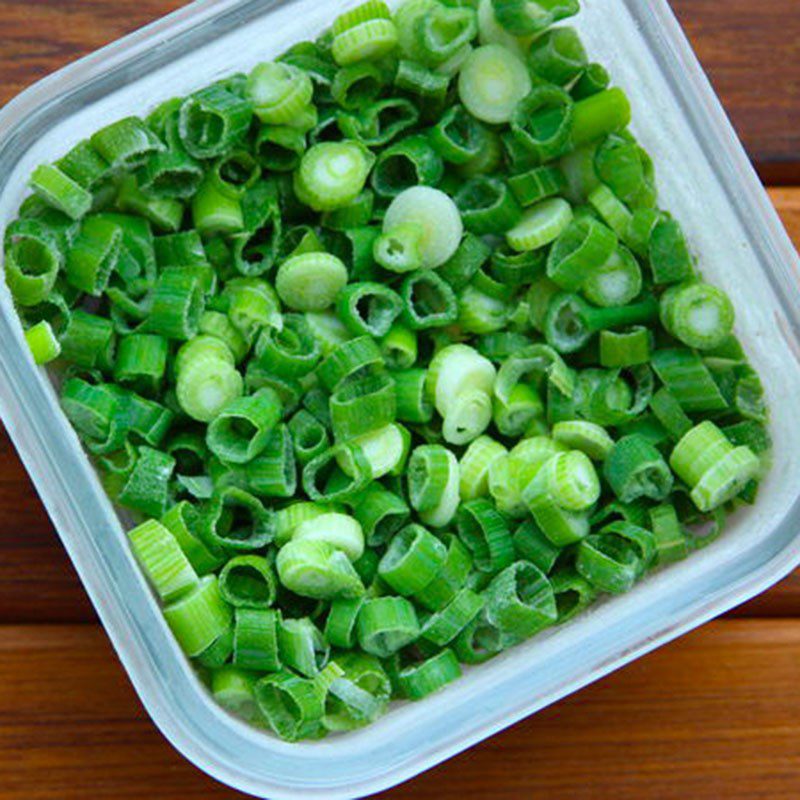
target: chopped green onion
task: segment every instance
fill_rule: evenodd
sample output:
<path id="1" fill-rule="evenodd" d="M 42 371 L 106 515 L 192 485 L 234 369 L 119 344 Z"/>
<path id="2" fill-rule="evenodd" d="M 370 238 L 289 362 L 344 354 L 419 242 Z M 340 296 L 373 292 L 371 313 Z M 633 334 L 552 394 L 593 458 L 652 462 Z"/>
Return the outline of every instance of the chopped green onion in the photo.
<path id="1" fill-rule="evenodd" d="M 199 582 L 188 594 L 184 595 L 164 608 L 163 613 L 167 623 L 184 651 L 188 656 L 195 656 L 200 654 L 230 628 L 232 617 L 231 609 L 223 600 L 219 592 L 217 577 L 212 575 L 201 578 Z"/>
<path id="2" fill-rule="evenodd" d="M 564 200 L 560 198 L 553 198 L 542 202 L 526 211 L 520 220 L 506 235 L 509 246 L 519 252 L 534 250 L 544 247 L 559 238 L 572 221 L 573 215 L 571 206 Z"/>
<path id="3" fill-rule="evenodd" d="M 358 641 L 363 650 L 380 658 L 387 658 L 418 638 L 421 629 L 413 606 L 406 598 L 388 596 L 366 600 L 358 616 L 357 629 Z"/>
<path id="4" fill-rule="evenodd" d="M 544 574 L 535 565 L 523 561 L 514 563 L 495 576 L 485 591 L 486 608 L 485 613 L 486 620 L 514 642 L 518 642 L 553 624 L 557 618 L 557 612 L 553 588 Z"/>
<path id="5" fill-rule="evenodd" d="M 129 532 L 128 536 L 134 555 L 161 599 L 166 603 L 176 600 L 190 591 L 198 585 L 198 577 L 176 540 L 168 529 L 155 520 L 148 520 Z"/>
<path id="6" fill-rule="evenodd" d="M 360 143 L 353 141 L 319 143 L 308 150 L 303 157 L 299 168 L 295 174 L 295 192 L 302 202 L 317 211 L 331 211 L 350 205 L 364 189 L 365 182 L 374 162 L 374 156 Z"/>
<path id="7" fill-rule="evenodd" d="M 630 503 L 639 498 L 645 497 L 657 501 L 664 501 L 672 490 L 673 478 L 668 466 L 658 451 L 640 436 L 632 435 L 621 439 L 616 443 L 606 459 L 604 467 L 605 478 L 621 502 Z"/>
<path id="8" fill-rule="evenodd" d="M 484 498 L 479 498 L 462 503 L 456 518 L 459 538 L 473 554 L 475 567 L 480 571 L 495 574 L 513 562 L 514 549 L 510 531 L 502 515 L 496 510 L 491 502 Z"/>
<path id="9" fill-rule="evenodd" d="M 460 100 L 468 111 L 479 120 L 492 124 L 500 124 L 509 122 L 516 106 L 530 92 L 532 84 L 528 71 L 523 62 L 511 51 L 497 44 L 490 44 L 473 50 L 461 68 L 458 87 Z"/>
<path id="10" fill-rule="evenodd" d="M 734 309 L 728 296 L 718 288 L 704 283 L 692 283 L 686 285 L 680 284 L 667 290 L 661 298 L 661 319 L 664 326 L 672 335 L 689 347 L 702 350 L 711 350 L 723 343 L 732 333 L 734 321 Z"/>
<path id="11" fill-rule="evenodd" d="M 375 164 L 372 174 L 371 182 L 376 193 L 382 198 L 395 198 L 410 188 L 418 186 L 436 186 L 442 179 L 444 172 L 444 162 L 425 135 L 416 134 L 396 142 L 382 152 Z"/>
<path id="12" fill-rule="evenodd" d="M 360 524 L 357 519 L 343 514 L 335 513 L 329 513 L 302 522 L 296 526 L 292 534 L 292 541 L 307 540 L 327 542 L 337 549 L 343 552 L 354 562 L 360 558 L 364 551 L 364 534 Z"/>
<path id="13" fill-rule="evenodd" d="M 347 555 L 325 540 L 304 538 L 306 539 L 294 539 L 283 546 L 278 553 L 276 565 L 281 585 L 298 595 L 320 599 L 350 598 L 362 595 L 364 588 Z"/>
<path id="14" fill-rule="evenodd" d="M 574 15 L 579 11 L 579 0 L 492 0 L 494 11 L 498 21 L 506 30 L 517 36 L 524 36 L 536 33 L 550 27 L 553 23 Z"/>
<path id="15" fill-rule="evenodd" d="M 390 234 L 401 226 L 412 225 L 419 226 L 422 230 L 422 235 L 418 244 L 423 268 L 434 269 L 444 264 L 456 253 L 463 234 L 463 225 L 459 211 L 454 202 L 443 192 L 429 187 L 420 186 L 407 189 L 394 198 L 386 212 L 383 225 L 384 233 Z"/>
<path id="16" fill-rule="evenodd" d="M 37 365 L 44 365 L 58 358 L 62 350 L 61 345 L 51 326 L 45 319 L 25 331 L 26 343 Z"/>
<path id="17" fill-rule="evenodd" d="M 457 658 L 451 650 L 446 649 L 420 664 L 404 668 L 399 671 L 397 681 L 403 695 L 412 700 L 419 700 L 439 690 L 449 683 L 461 676 L 461 669 Z"/>

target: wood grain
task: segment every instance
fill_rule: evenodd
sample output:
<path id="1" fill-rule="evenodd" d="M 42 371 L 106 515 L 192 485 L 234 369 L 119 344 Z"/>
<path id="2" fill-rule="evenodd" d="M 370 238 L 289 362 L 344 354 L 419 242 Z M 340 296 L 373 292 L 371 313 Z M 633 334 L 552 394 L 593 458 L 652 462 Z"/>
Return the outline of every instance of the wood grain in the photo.
<path id="1" fill-rule="evenodd" d="M 722 0 L 670 0 L 671 5 L 687 33 L 700 59 L 765 183 L 776 184 L 800 183 L 800 17 L 796 0 Z"/>
<path id="2" fill-rule="evenodd" d="M 772 183 L 800 182 L 800 18 L 795 0 L 688 0 L 670 0 L 765 182 Z M 0 0 L 0 19 L 3 31 L 0 49 L 0 106 L 27 85 L 61 66 L 185 4 L 180 0 L 139 0 L 122 4 L 103 0 Z"/>
<path id="3" fill-rule="evenodd" d="M 784 800 L 795 800 L 800 792 L 800 621 L 725 621 L 708 625 L 405 785 L 380 796 L 385 800 L 439 800 L 444 797 L 466 800 L 518 800 L 542 796 L 552 800 L 640 800 L 646 796 L 662 800 Z M 148 720 L 102 632 L 93 626 L 0 627 L 0 796 L 5 800 L 140 800 L 183 800 L 188 797 L 244 798 L 204 776 L 173 751 Z"/>

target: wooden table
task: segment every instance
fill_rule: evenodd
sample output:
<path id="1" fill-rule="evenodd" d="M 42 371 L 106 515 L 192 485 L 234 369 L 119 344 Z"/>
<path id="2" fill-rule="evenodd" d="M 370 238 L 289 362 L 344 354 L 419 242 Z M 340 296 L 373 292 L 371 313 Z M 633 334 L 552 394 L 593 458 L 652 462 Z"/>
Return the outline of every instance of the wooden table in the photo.
<path id="1" fill-rule="evenodd" d="M 612 798 L 622 800 L 800 798 L 800 573 L 740 609 L 645 658 L 383 797 L 390 799 L 484 800 Z M 88 603 L 71 566 L 8 439 L 0 431 L 0 796 L 3 800 L 148 798 L 152 800 L 244 797 L 208 779 L 173 751 L 145 715 Z M 800 10 L 794 0 L 672 0 L 762 176 L 795 242 L 800 243 L 800 167 Z M 54 69 L 181 5 L 181 0 L 0 0 L 0 104 Z"/>

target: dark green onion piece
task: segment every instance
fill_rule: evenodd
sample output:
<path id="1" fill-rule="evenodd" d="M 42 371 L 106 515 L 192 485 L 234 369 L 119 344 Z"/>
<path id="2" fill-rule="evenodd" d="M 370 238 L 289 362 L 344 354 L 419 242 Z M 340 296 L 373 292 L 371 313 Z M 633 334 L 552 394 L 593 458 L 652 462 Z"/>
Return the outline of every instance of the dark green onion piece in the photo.
<path id="1" fill-rule="evenodd" d="M 454 255 L 438 269 L 438 273 L 455 291 L 459 291 L 468 285 L 478 271 L 486 262 L 492 254 L 491 249 L 479 236 L 467 231 Z"/>
<path id="2" fill-rule="evenodd" d="M 515 36 L 526 36 L 537 33 L 549 27 L 554 23 L 563 19 L 577 14 L 579 10 L 579 0 L 492 0 L 492 6 L 496 17 L 500 25 Z"/>
<path id="3" fill-rule="evenodd" d="M 329 448 L 330 444 L 327 428 L 309 412 L 302 408 L 293 416 L 288 425 L 296 458 L 302 466 Z"/>
<path id="4" fill-rule="evenodd" d="M 571 291 L 579 290 L 592 272 L 603 266 L 615 251 L 618 243 L 617 238 L 613 232 L 601 223 L 591 218 L 575 219 L 553 245 L 548 258 L 547 274 L 550 279 L 564 289 Z"/>
<path id="5" fill-rule="evenodd" d="M 484 613 L 487 621 L 503 633 L 512 642 L 520 642 L 554 623 L 558 617 L 553 589 L 545 574 L 531 563 L 521 561 L 513 564 L 495 576 L 484 593 L 486 604 Z"/>
<path id="6" fill-rule="evenodd" d="M 308 374 L 316 367 L 321 355 L 321 347 L 305 317 L 298 314 L 287 314 L 282 317 L 283 324 L 281 328 L 271 327 L 265 328 L 257 340 L 255 354 L 259 364 L 279 377 L 290 378 L 298 378 Z"/>
<path id="7" fill-rule="evenodd" d="M 520 159 L 528 161 L 529 166 L 536 166 L 550 161 L 564 154 L 569 148 L 574 125 L 575 104 L 569 93 L 557 86 L 544 84 L 534 87 L 530 94 L 516 106 L 511 119 L 512 137 L 521 151 Z"/>
<path id="8" fill-rule="evenodd" d="M 571 619 L 591 605 L 596 598 L 597 593 L 594 587 L 574 569 L 566 567 L 557 571 L 549 578 L 554 592 L 557 615 L 556 624 L 562 624 Z"/>
<path id="9" fill-rule="evenodd" d="M 629 590 L 653 560 L 656 550 L 655 539 L 650 531 L 626 522 L 615 522 L 606 526 L 597 533 L 590 535 L 579 544 L 577 552 L 576 569 L 586 580 L 600 591 L 615 594 L 623 593 Z"/>
<path id="10" fill-rule="evenodd" d="M 204 535 L 213 545 L 232 550 L 252 551 L 261 549 L 274 539 L 274 517 L 256 497 L 241 489 L 231 486 L 221 490 L 203 513 L 203 524 Z"/>
<path id="11" fill-rule="evenodd" d="M 428 131 L 428 137 L 432 145 L 444 160 L 452 164 L 466 164 L 480 155 L 487 142 L 488 134 L 484 126 L 464 109 L 462 105 L 455 105 L 443 114 L 440 120 Z"/>
<path id="12" fill-rule="evenodd" d="M 588 98 L 607 89 L 611 81 L 609 73 L 604 66 L 598 63 L 590 63 L 584 69 L 582 73 L 571 89 L 571 94 L 576 101 Z"/>
<path id="13" fill-rule="evenodd" d="M 213 158 L 223 154 L 243 139 L 252 121 L 253 109 L 249 101 L 226 89 L 219 83 L 188 96 L 181 106 L 180 111 L 179 132 L 186 150 L 195 157 L 201 159 Z"/>
<path id="14" fill-rule="evenodd" d="M 376 283 L 351 283 L 340 292 L 337 302 L 338 315 L 353 335 L 368 335 L 378 338 L 385 336 L 403 310 L 403 304 L 399 295 L 384 285 Z"/>
<path id="15" fill-rule="evenodd" d="M 66 265 L 66 274 L 68 282 L 77 289 L 95 296 L 100 296 L 107 287 L 109 280 L 119 258 L 122 241 L 122 230 L 113 222 L 97 217 L 89 217 L 83 220 L 77 237 L 67 254 Z"/>
<path id="16" fill-rule="evenodd" d="M 510 565 L 514 556 L 514 548 L 510 532 L 505 520 L 490 501 L 479 498 L 462 504 L 457 513 L 456 520 L 459 538 L 473 554 L 476 568 L 482 572 L 495 573 Z"/>
<path id="17" fill-rule="evenodd" d="M 455 201 L 462 215 L 465 227 L 474 234 L 482 235 L 491 233 L 496 234 L 503 233 L 512 228 L 521 218 L 522 210 L 508 186 L 502 179 L 490 177 L 478 176 L 464 184 L 455 197 Z"/>
<path id="18" fill-rule="evenodd" d="M 175 465 L 175 460 L 167 454 L 149 447 L 142 446 L 138 450 L 138 457 L 133 469 L 128 477 L 117 498 L 121 505 L 140 512 L 150 517 L 160 518 L 166 510 L 168 500 L 169 484 Z"/>
<path id="19" fill-rule="evenodd" d="M 372 186 L 379 196 L 387 198 L 396 197 L 409 187 L 419 185 L 436 186 L 444 174 L 444 163 L 425 135 L 413 135 L 396 143 L 382 151 L 375 165 L 372 175 Z"/>
<path id="20" fill-rule="evenodd" d="M 277 590 L 275 576 L 269 561 L 261 556 L 251 555 L 241 555 L 230 559 L 225 565 L 219 575 L 219 587 L 222 597 L 231 605 L 237 608 L 248 608 L 261 609 L 274 605 Z"/>
<path id="21" fill-rule="evenodd" d="M 27 220 L 21 219 L 13 222 L 7 227 L 5 235 L 5 276 L 7 285 L 16 303 L 26 307 L 34 306 L 47 300 L 54 287 L 64 260 L 56 238 L 48 227 L 37 220 Z M 81 270 L 81 277 L 79 282 L 84 283 Z"/>
<path id="22" fill-rule="evenodd" d="M 604 464 L 604 476 L 621 502 L 629 503 L 641 498 L 648 498 L 655 501 L 664 501 L 671 492 L 674 480 L 671 471 L 658 450 L 640 436 L 633 435 L 622 438 L 613 447 Z"/>
<path id="23" fill-rule="evenodd" d="M 403 283 L 400 291 L 403 302 L 403 320 L 412 330 L 422 330 L 446 326 L 454 322 L 458 315 L 458 306 L 456 298 L 450 286 L 435 272 L 428 270 L 420 270 L 408 276 Z"/>
<path id="24" fill-rule="evenodd" d="M 684 349 L 665 349 L 656 351 L 653 355 L 651 363 L 657 375 L 678 402 L 683 410 L 688 413 L 721 411 L 727 408 L 728 404 L 703 361 L 695 352 Z"/>
<path id="25" fill-rule="evenodd" d="M 209 425 L 206 438 L 209 449 L 224 462 L 243 464 L 250 461 L 261 453 L 266 445 L 272 430 L 281 418 L 282 410 L 280 399 L 273 390 L 265 388 L 248 397 L 239 398 L 225 408 L 221 412 Z"/>
<path id="26" fill-rule="evenodd" d="M 294 496 L 297 486 L 297 472 L 293 440 L 287 425 L 281 424 L 272 430 L 267 439 L 263 451 L 246 465 L 246 478 L 249 489 L 258 496 L 287 498 Z M 270 391 L 263 389 L 259 391 Z"/>
<path id="27" fill-rule="evenodd" d="M 375 371 L 383 366 L 383 360 L 379 347 L 371 337 L 363 336 L 349 340 L 334 348 L 318 367 L 316 373 L 322 384 L 330 391 L 334 391 L 347 379 L 359 374 L 365 374 Z"/>
<path id="28" fill-rule="evenodd" d="M 587 62 L 586 53 L 577 31 L 570 27 L 559 27 L 546 32 L 534 41 L 528 56 L 528 63 L 534 73 L 545 81 L 562 86 L 570 83 L 582 72 Z"/>
<path id="29" fill-rule="evenodd" d="M 364 603 L 358 618 L 357 628 L 359 644 L 363 650 L 381 658 L 387 658 L 418 638 L 420 631 L 420 626 L 413 605 L 403 597 L 381 597 L 368 600 Z"/>
<path id="30" fill-rule="evenodd" d="M 389 491 L 378 484 L 374 484 L 363 493 L 353 509 L 353 514 L 362 527 L 368 546 L 373 547 L 379 547 L 389 542 L 394 536 L 410 519 L 410 508 L 403 498 Z"/>

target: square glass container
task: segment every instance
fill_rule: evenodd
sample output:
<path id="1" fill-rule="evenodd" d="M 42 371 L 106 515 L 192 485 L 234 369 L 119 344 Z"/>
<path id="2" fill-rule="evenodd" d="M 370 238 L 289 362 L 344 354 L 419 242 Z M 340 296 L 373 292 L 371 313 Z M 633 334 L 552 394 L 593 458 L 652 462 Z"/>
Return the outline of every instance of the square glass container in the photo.
<path id="1" fill-rule="evenodd" d="M 635 132 L 655 160 L 662 205 L 678 216 L 707 277 L 728 291 L 738 311 L 737 330 L 767 389 L 775 444 L 773 469 L 763 485 L 757 505 L 736 515 L 726 535 L 686 561 L 649 577 L 628 594 L 606 601 L 564 627 L 547 632 L 480 667 L 468 670 L 463 678 L 422 703 L 397 705 L 372 727 L 314 743 L 288 744 L 245 725 L 216 706 L 179 650 L 128 549 L 121 523 L 61 410 L 46 372 L 33 366 L 3 280 L 0 284 L 0 413 L 131 680 L 157 726 L 181 753 L 215 778 L 253 795 L 275 800 L 359 798 L 406 780 L 763 591 L 800 564 L 800 427 L 795 420 L 800 387 L 800 303 L 797 288 L 798 258 L 724 113 L 665 0 L 587 0 L 576 22 L 592 59 L 604 63 L 632 100 Z M 81 139 L 119 117 L 142 113 L 169 96 L 185 94 L 220 77 L 274 57 L 296 41 L 312 38 L 355 0 L 201 0 L 32 86 L 0 111 L 0 231 L 12 219 L 26 192 L 26 180 L 37 164 L 56 158 Z"/>

